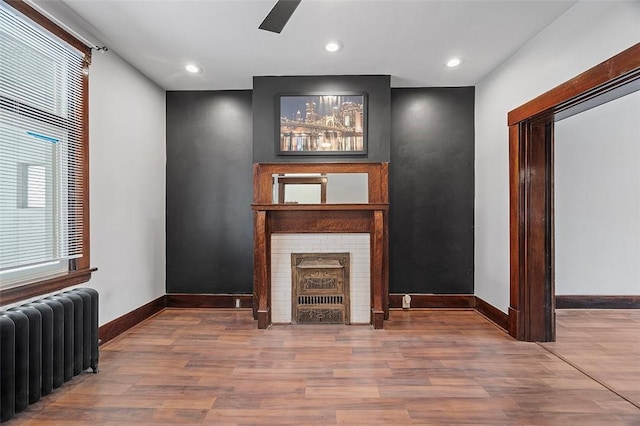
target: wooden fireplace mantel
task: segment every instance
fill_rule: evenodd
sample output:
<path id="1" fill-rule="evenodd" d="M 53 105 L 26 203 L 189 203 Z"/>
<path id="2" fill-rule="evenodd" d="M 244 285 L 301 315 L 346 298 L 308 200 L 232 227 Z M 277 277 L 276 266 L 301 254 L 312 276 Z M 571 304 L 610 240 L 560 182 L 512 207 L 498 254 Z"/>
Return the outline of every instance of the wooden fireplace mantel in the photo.
<path id="1" fill-rule="evenodd" d="M 258 328 L 267 328 L 271 323 L 271 234 L 276 233 L 369 233 L 370 238 L 371 323 L 375 329 L 383 329 L 383 321 L 388 318 L 388 206 L 388 163 L 256 163 L 254 167 L 254 202 L 251 207 L 254 212 L 254 317 L 258 322 Z M 273 195 L 273 175 L 285 173 L 368 173 L 368 204 L 274 204 L 272 199 Z"/>

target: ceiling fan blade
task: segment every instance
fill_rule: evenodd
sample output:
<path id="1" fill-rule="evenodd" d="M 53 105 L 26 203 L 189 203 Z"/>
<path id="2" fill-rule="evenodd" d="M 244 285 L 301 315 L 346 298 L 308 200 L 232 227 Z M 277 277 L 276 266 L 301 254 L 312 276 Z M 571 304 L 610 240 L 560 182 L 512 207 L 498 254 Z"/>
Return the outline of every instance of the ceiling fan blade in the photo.
<path id="1" fill-rule="evenodd" d="M 278 0 L 272 9 L 260 25 L 259 28 L 260 29 L 276 33 L 280 33 L 301 1 L 302 0 Z"/>

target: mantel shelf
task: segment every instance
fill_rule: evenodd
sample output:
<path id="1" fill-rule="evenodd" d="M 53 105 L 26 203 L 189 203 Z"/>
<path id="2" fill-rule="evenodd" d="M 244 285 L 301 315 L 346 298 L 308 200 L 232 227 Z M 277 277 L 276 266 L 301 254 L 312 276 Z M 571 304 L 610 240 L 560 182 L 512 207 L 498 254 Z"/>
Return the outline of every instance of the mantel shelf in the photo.
<path id="1" fill-rule="evenodd" d="M 387 211 L 389 207 L 388 203 L 371 204 L 366 204 L 252 204 L 251 206 L 253 210 L 260 211 L 371 211 L 380 210 Z"/>

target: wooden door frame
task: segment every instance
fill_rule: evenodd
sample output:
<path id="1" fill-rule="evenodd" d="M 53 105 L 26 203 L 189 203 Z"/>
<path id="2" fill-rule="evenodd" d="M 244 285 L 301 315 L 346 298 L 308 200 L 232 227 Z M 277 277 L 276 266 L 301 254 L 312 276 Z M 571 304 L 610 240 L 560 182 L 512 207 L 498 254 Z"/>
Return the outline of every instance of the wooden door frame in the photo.
<path id="1" fill-rule="evenodd" d="M 518 340 L 531 341 L 555 341 L 554 234 L 554 161 L 554 122 L 626 95 L 640 89 L 640 42 L 628 49 L 513 110 L 508 113 L 509 141 L 510 242 L 510 284 L 509 333 Z"/>

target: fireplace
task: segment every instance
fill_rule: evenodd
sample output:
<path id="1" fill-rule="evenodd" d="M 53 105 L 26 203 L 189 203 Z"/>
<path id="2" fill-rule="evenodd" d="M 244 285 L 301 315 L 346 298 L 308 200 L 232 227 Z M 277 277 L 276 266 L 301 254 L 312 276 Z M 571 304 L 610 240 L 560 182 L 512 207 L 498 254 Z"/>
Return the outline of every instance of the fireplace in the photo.
<path id="1" fill-rule="evenodd" d="M 292 312 L 291 323 L 296 324 L 318 324 L 323 323 L 348 324 L 350 307 L 349 296 L 349 253 L 293 253 L 291 257 L 292 283 Z"/>
<path id="2" fill-rule="evenodd" d="M 358 243 L 345 247 L 335 242 L 345 236 L 366 236 L 365 262 L 358 261 L 359 268 L 366 264 L 366 274 L 358 273 L 357 277 L 361 282 L 364 276 L 366 292 L 360 287 L 356 289 L 359 302 L 365 305 L 345 304 L 344 298 L 354 296 L 354 282 L 350 280 L 350 292 L 343 295 L 344 312 L 343 323 L 348 311 L 348 322 L 353 324 L 355 317 L 359 318 L 356 323 L 370 324 L 377 329 L 383 328 L 383 321 L 388 318 L 388 163 L 280 163 L 276 164 L 254 164 L 254 202 L 252 206 L 254 213 L 254 317 L 258 322 L 258 328 L 268 328 L 273 322 L 280 323 L 299 322 L 300 317 L 295 317 L 298 306 L 292 310 L 291 258 L 285 262 L 289 272 L 282 270 L 282 258 L 275 263 L 273 258 L 288 250 L 288 257 L 293 253 L 349 252 L 351 256 L 351 268 L 354 264 L 353 253 L 361 249 Z M 296 202 L 279 203 L 278 182 L 281 176 L 326 175 L 331 185 L 331 173 L 340 175 L 349 174 L 366 174 L 366 204 L 360 200 L 351 202 L 329 201 L 331 189 L 327 187 L 327 201 L 302 202 L 300 197 L 296 197 Z M 312 238 L 324 239 L 323 235 L 334 238 L 328 247 L 317 250 L 312 247 L 296 247 L 292 249 L 283 249 L 280 245 L 281 240 L 293 239 L 307 245 Z M 283 275 L 287 282 L 283 288 L 280 279 Z M 303 299 L 310 302 L 321 299 Z"/>

